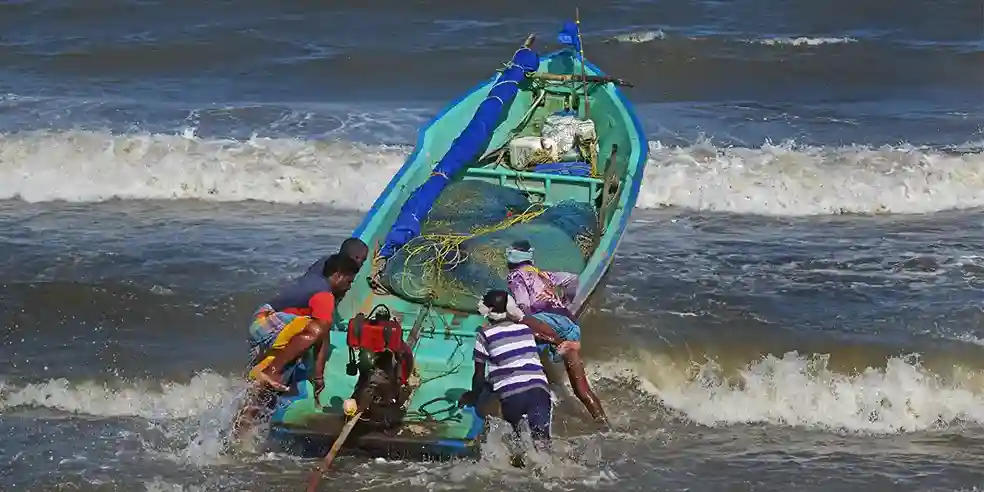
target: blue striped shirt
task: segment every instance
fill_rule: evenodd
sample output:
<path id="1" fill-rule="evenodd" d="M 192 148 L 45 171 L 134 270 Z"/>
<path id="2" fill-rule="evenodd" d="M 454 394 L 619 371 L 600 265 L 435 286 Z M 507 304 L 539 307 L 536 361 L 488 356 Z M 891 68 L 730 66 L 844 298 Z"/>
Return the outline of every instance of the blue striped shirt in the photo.
<path id="1" fill-rule="evenodd" d="M 510 396 L 530 389 L 541 388 L 549 391 L 547 378 L 540 360 L 533 332 L 527 325 L 507 321 L 487 326 L 479 330 L 476 340 L 474 355 L 475 362 L 487 363 L 489 371 L 488 376 L 494 390 L 501 398 Z"/>

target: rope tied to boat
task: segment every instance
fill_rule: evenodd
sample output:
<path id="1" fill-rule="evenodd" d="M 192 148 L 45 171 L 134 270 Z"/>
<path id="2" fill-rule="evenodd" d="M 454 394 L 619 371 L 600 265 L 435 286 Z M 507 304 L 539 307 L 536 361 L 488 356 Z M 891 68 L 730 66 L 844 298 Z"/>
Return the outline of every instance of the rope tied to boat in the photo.
<path id="1" fill-rule="evenodd" d="M 470 239 L 504 230 L 517 224 L 527 222 L 544 213 L 546 209 L 542 204 L 533 203 L 524 212 L 507 216 L 504 220 L 492 225 L 476 227 L 468 233 L 422 234 L 404 246 L 405 256 L 404 264 L 407 268 L 418 258 L 424 257 L 433 259 L 426 262 L 423 277 L 413 280 L 410 275 L 400 275 L 400 286 L 403 291 L 421 297 L 435 297 L 439 295 L 433 286 L 442 285 L 457 287 L 455 291 L 465 291 L 464 287 L 443 277 L 443 272 L 451 270 L 467 261 L 471 255 L 461 249 L 462 244 Z M 415 287 L 409 283 L 415 280 L 421 287 Z"/>

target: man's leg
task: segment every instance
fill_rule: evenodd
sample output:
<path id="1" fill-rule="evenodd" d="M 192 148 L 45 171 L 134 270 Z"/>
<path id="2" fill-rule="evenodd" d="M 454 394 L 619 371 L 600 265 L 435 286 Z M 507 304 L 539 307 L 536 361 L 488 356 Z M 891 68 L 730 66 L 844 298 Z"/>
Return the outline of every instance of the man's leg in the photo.
<path id="1" fill-rule="evenodd" d="M 607 418 L 602 407 L 599 399 L 590 386 L 585 372 L 583 363 L 578 350 L 572 350 L 564 354 L 564 361 L 568 377 L 574 392 L 577 397 L 596 421 L 603 422 L 607 425 Z"/>
<path id="2" fill-rule="evenodd" d="M 552 401 L 549 392 L 541 389 L 528 391 L 527 402 L 527 413 L 526 418 L 531 430 L 534 446 L 540 451 L 549 451 L 549 445 L 551 438 L 552 410 Z"/>
<path id="3" fill-rule="evenodd" d="M 283 368 L 288 364 L 300 358 L 304 353 L 322 337 L 323 333 L 322 327 L 310 318 L 298 316 L 288 323 L 278 335 L 271 348 L 270 352 L 276 354 L 267 356 L 251 370 L 250 375 L 256 379 L 279 391 L 287 391 L 288 389 L 281 381 Z"/>
<path id="4" fill-rule="evenodd" d="M 502 418 L 510 424 L 512 432 L 512 439 L 506 443 L 507 447 L 510 451 L 510 465 L 519 468 L 525 467 L 524 454 L 522 450 L 521 443 L 520 423 L 523 421 L 527 406 L 526 394 L 530 391 L 528 391 L 508 396 L 500 399 L 500 406 Z"/>
<path id="5" fill-rule="evenodd" d="M 252 428 L 263 415 L 265 407 L 269 404 L 269 400 L 273 397 L 269 390 L 265 388 L 252 387 L 247 389 L 241 406 L 237 414 L 232 423 L 232 428 L 230 438 L 231 441 L 238 441 L 241 436 L 252 429 Z"/>

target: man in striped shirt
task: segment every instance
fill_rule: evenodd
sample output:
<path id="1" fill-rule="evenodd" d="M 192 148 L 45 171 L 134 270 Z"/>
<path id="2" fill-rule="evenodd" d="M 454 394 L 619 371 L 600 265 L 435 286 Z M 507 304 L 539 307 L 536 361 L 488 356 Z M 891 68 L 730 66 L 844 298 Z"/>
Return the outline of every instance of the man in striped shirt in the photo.
<path id="1" fill-rule="evenodd" d="M 489 369 L 488 378 L 493 390 L 499 398 L 502 416 L 518 434 L 518 425 L 525 418 L 530 427 L 535 444 L 549 443 L 552 403 L 547 378 L 540 360 L 534 333 L 529 326 L 511 320 L 509 311 L 514 311 L 513 318 L 521 315 L 508 293 L 501 290 L 492 290 L 487 293 L 479 304 L 479 310 L 489 321 L 478 331 L 474 351 L 475 371 L 472 384 L 472 390 L 462 395 L 461 404 L 472 405 L 486 383 L 486 365 Z"/>

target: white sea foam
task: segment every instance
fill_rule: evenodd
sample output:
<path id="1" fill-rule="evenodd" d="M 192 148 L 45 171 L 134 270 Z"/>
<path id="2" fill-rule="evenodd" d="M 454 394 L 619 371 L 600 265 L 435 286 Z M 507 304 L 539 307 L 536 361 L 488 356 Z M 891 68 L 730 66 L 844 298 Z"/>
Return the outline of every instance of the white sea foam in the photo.
<path id="1" fill-rule="evenodd" d="M 745 40 L 746 43 L 753 44 L 760 44 L 774 46 L 778 45 L 793 46 L 814 46 L 836 44 L 856 43 L 859 40 L 849 37 L 810 37 L 800 36 L 798 37 L 782 37 L 759 39 L 755 39 Z"/>
<path id="2" fill-rule="evenodd" d="M 787 37 L 776 37 L 741 39 L 740 42 L 747 44 L 755 44 L 771 46 L 781 46 L 808 47 L 826 45 L 858 43 L 858 39 L 846 36 L 838 37 L 785 36 Z M 668 35 L 661 29 L 643 30 L 626 32 L 612 36 L 611 40 L 619 43 L 640 44 L 668 39 Z M 701 37 L 688 37 L 688 39 L 696 41 L 715 39 L 714 37 Z"/>
<path id="3" fill-rule="evenodd" d="M 780 356 L 768 354 L 736 371 L 726 371 L 713 361 L 680 367 L 666 356 L 644 354 L 631 362 L 603 363 L 592 367 L 593 378 L 636 379 L 640 389 L 658 398 L 680 418 L 708 427 L 762 423 L 842 431 L 880 434 L 923 431 L 968 423 L 984 426 L 984 392 L 981 388 L 982 373 L 955 368 L 952 374 L 937 374 L 924 367 L 916 357 L 891 357 L 880 367 L 870 367 L 853 374 L 839 373 L 828 366 L 829 356 L 817 354 L 807 355 L 791 352 Z"/>
<path id="4" fill-rule="evenodd" d="M 17 407 L 41 407 L 81 414 L 110 417 L 132 416 L 153 419 L 176 419 L 197 417 L 225 402 L 238 385 L 234 380 L 212 372 L 206 371 L 198 374 L 186 383 L 166 382 L 157 383 L 149 382 L 127 383 L 111 386 L 106 384 L 90 382 L 76 382 L 61 378 L 20 386 L 8 385 L 0 386 L 0 411 Z"/>
<path id="5" fill-rule="evenodd" d="M 367 210 L 404 162 L 410 148 L 293 139 L 205 140 L 189 135 L 113 135 L 97 132 L 74 131 L 57 133 L 28 133 L 0 136 L 0 199 L 15 198 L 31 202 L 64 201 L 89 202 L 113 199 L 192 199 L 218 201 L 254 200 L 281 203 L 321 203 L 344 209 Z M 984 156 L 982 152 L 949 153 L 903 145 L 876 147 L 815 147 L 767 143 L 758 148 L 718 147 L 704 140 L 686 147 L 671 147 L 651 142 L 649 160 L 637 205 L 643 208 L 673 206 L 699 210 L 782 216 L 796 216 L 847 213 L 892 213 L 911 214 L 984 206 Z"/>
<path id="6" fill-rule="evenodd" d="M 592 379 L 637 383 L 635 388 L 658 399 L 677 418 L 710 428 L 743 424 L 769 424 L 871 434 L 889 434 L 941 429 L 956 425 L 984 425 L 984 394 L 981 383 L 984 373 L 957 367 L 945 374 L 934 373 L 913 356 L 888 358 L 883 366 L 872 367 L 850 374 L 830 368 L 827 355 L 790 353 L 764 356 L 736 370 L 725 370 L 713 361 L 701 363 L 692 361 L 681 366 L 665 355 L 641 352 L 639 356 L 592 364 L 588 369 Z M 158 428 L 168 436 L 165 444 L 146 444 L 151 452 L 179 461 L 202 466 L 222 462 L 221 430 L 228 426 L 229 402 L 238 384 L 235 380 L 205 371 L 186 383 L 132 384 L 114 389 L 95 384 L 52 380 L 41 383 L 6 387 L 0 397 L 0 410 L 6 412 L 25 407 L 43 407 L 98 417 L 133 416 L 161 420 Z M 611 409 L 613 421 L 620 420 L 617 407 Z"/>
<path id="7" fill-rule="evenodd" d="M 667 35 L 661 30 L 657 29 L 658 30 L 652 30 L 636 31 L 620 34 L 613 37 L 614 40 L 621 43 L 626 43 L 639 44 L 653 41 L 666 39 Z"/>

